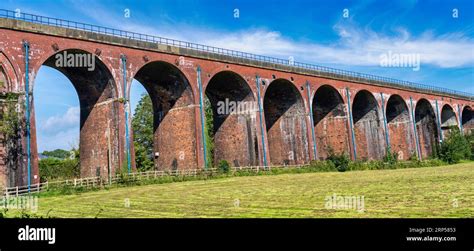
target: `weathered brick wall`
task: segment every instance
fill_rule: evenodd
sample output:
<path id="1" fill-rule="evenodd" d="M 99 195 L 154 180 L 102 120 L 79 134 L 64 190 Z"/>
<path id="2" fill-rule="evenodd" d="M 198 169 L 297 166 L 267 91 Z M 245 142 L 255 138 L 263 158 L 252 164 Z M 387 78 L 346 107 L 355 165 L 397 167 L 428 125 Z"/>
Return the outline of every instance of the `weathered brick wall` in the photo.
<path id="1" fill-rule="evenodd" d="M 353 119 L 355 135 L 355 139 L 357 143 L 357 157 L 364 160 L 381 159 L 385 154 L 385 149 L 386 149 L 384 136 L 382 115 L 376 99 L 370 92 L 362 91 L 356 94 L 352 105 Z"/>
<path id="2" fill-rule="evenodd" d="M 216 166 L 220 160 L 227 160 L 232 166 L 253 166 L 258 165 L 257 155 L 258 147 L 256 144 L 256 120 L 255 99 L 251 89 L 242 77 L 230 71 L 224 71 L 213 76 L 206 88 L 205 94 L 209 99 L 213 113 L 214 160 Z"/>
<path id="3" fill-rule="evenodd" d="M 190 84 L 184 75 L 172 64 L 160 62 L 147 64 L 136 73 L 135 78 L 144 85 L 152 100 L 154 115 L 154 148 L 155 170 L 161 170 L 192 169 L 196 168 L 196 149 L 195 130 L 196 126 L 194 112 L 194 98 L 192 89 Z"/>
<path id="4" fill-rule="evenodd" d="M 435 150 L 434 145 L 438 142 L 439 138 L 439 133 L 436 126 L 436 116 L 430 103 L 426 100 L 422 99 L 419 104 L 417 104 L 415 111 L 415 118 L 421 156 L 424 158 L 426 158 L 432 155 L 434 150 Z"/>
<path id="5" fill-rule="evenodd" d="M 348 125 L 348 118 L 346 106 L 342 97 L 338 91 L 332 87 L 328 86 L 323 86 L 318 88 L 314 96 L 312 105 L 314 117 L 315 136 L 317 140 L 318 159 L 326 159 L 331 150 L 338 154 L 345 154 L 350 155 L 349 140 L 350 135 Z"/>
<path id="6" fill-rule="evenodd" d="M 271 163 L 275 165 L 290 165 L 308 163 L 309 156 L 306 124 L 304 102 L 297 89 L 289 81 L 279 79 L 272 82 L 265 93 L 264 100 L 264 106 Z"/>
<path id="7" fill-rule="evenodd" d="M 407 160 L 412 156 L 416 155 L 414 132 L 413 131 L 413 126 L 410 119 L 410 114 L 409 109 L 405 101 L 401 97 L 397 95 L 393 95 L 387 102 L 386 107 L 386 114 L 387 126 L 389 131 L 389 135 L 391 151 L 398 154 L 398 158 L 402 160 Z"/>

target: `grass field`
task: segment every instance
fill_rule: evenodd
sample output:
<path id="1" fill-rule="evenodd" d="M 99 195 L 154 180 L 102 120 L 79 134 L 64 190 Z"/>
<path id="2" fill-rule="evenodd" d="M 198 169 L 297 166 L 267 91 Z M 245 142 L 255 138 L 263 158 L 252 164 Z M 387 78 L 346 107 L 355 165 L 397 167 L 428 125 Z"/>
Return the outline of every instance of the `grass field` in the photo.
<path id="1" fill-rule="evenodd" d="M 229 178 L 116 188 L 72 195 L 64 195 L 39 198 L 37 215 L 57 217 L 200 217 L 360 217 L 474 217 L 474 162 L 448 166 L 406 169 L 320 173 L 270 175 Z M 336 209 L 326 208 L 326 196 L 334 195 L 343 196 L 364 196 L 364 210 L 361 212 L 354 209 Z M 11 210 L 6 216 L 14 214 Z M 131 204 L 126 206 L 127 201 Z"/>

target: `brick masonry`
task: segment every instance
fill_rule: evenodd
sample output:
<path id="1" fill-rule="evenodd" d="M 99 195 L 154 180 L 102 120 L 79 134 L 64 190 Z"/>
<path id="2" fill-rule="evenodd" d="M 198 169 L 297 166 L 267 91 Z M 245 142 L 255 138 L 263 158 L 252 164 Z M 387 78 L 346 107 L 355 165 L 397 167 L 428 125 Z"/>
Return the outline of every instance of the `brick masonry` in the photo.
<path id="1" fill-rule="evenodd" d="M 184 169 L 204 166 L 200 110 L 200 92 L 197 78 L 201 79 L 203 95 L 208 97 L 214 105 L 226 98 L 232 101 L 258 101 L 256 75 L 262 81 L 260 87 L 262 122 L 259 115 L 260 109 L 254 109 L 250 115 L 230 114 L 223 116 L 214 113 L 215 129 L 215 160 L 226 159 L 232 165 L 263 165 L 263 155 L 271 165 L 302 164 L 316 158 L 312 146 L 316 144 L 318 158 L 326 158 L 329 147 L 339 153 L 346 152 L 354 158 L 353 151 L 356 147 L 357 159 L 381 159 L 385 153 L 386 144 L 383 114 L 387 116 L 387 127 L 391 147 L 405 160 L 416 153 L 416 140 L 414 136 L 413 113 L 414 109 L 418 140 L 423 157 L 428 157 L 438 139 L 437 117 L 441 116 L 440 121 L 459 126 L 461 111 L 463 130 L 474 130 L 473 114 L 474 102 L 469 99 L 405 88 L 395 88 L 376 83 L 325 76 L 292 67 L 286 67 L 175 47 L 140 42 L 90 33 L 8 20 L 0 19 L 0 81 L 5 82 L 1 88 L 3 93 L 16 93 L 20 95 L 18 103 L 22 108 L 25 102 L 25 59 L 22 41 L 27 40 L 30 45 L 29 66 L 30 92 L 33 96 L 35 76 L 42 65 L 54 66 L 53 61 L 55 54 L 62 51 L 95 55 L 97 68 L 91 72 L 75 68 L 57 68 L 70 79 L 79 96 L 81 107 L 81 124 L 80 139 L 82 176 L 99 175 L 106 177 L 126 165 L 125 111 L 132 79 L 136 79 L 143 84 L 152 98 L 154 107 L 155 163 L 157 169 Z M 24 133 L 21 132 L 23 156 L 13 168 L 0 161 L 0 182 L 7 186 L 27 184 Z M 34 109 L 31 116 L 32 182 L 39 182 Z M 350 124 L 346 87 L 349 91 L 354 125 Z M 126 79 L 123 79 L 122 55 L 126 56 Z M 0 144 L 0 154 L 4 155 L 9 150 Z M 311 92 L 309 98 L 305 83 L 309 83 Z M 133 157 L 133 144 L 131 144 L 132 167 L 135 168 Z M 351 125 L 354 129 L 355 143 L 351 137 Z M 313 125 L 310 116 L 310 104 L 313 109 Z M 316 130 L 314 143 L 311 126 Z M 124 81 L 128 85 L 124 94 Z M 21 110 L 23 121 L 26 114 Z M 198 65 L 201 70 L 198 77 Z"/>

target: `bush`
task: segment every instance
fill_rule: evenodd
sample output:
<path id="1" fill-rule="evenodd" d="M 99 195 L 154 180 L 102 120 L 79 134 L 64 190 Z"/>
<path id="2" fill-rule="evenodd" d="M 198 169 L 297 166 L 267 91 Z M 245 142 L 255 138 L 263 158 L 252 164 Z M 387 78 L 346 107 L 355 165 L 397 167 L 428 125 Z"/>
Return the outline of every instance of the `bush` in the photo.
<path id="1" fill-rule="evenodd" d="M 71 153 L 72 152 L 61 149 L 57 149 L 53 151 L 43 151 L 42 155 L 49 157 L 63 159 L 69 158 L 71 155 Z"/>
<path id="2" fill-rule="evenodd" d="M 319 161 L 315 160 L 310 162 L 310 170 L 318 172 L 328 172 L 337 171 L 336 167 L 332 161 Z"/>
<path id="3" fill-rule="evenodd" d="M 471 152 L 470 157 L 471 160 L 474 160 L 474 133 L 471 133 L 465 136 L 470 145 Z"/>
<path id="4" fill-rule="evenodd" d="M 463 159 L 470 159 L 472 154 L 471 146 L 470 143 L 465 136 L 464 137 L 457 127 L 452 127 L 448 135 L 441 144 L 439 148 L 439 152 L 438 155 L 440 159 L 446 162 L 451 164 L 456 163 Z"/>
<path id="5" fill-rule="evenodd" d="M 224 173 L 228 173 L 230 169 L 230 165 L 229 165 L 228 161 L 224 160 L 222 160 L 219 162 L 218 169 L 219 171 Z"/>
<path id="6" fill-rule="evenodd" d="M 335 154 L 334 151 L 330 150 L 329 155 L 327 158 L 327 160 L 333 163 L 335 167 L 339 172 L 343 172 L 348 170 L 349 168 L 350 159 L 349 158 L 346 153 L 339 154 Z"/>
<path id="7" fill-rule="evenodd" d="M 392 164 L 392 165 L 397 163 L 398 161 L 398 157 L 399 157 L 397 152 L 393 152 L 389 149 L 387 149 L 386 154 L 383 159 L 383 162 L 387 163 Z"/>
<path id="8" fill-rule="evenodd" d="M 65 159 L 63 160 L 55 158 L 48 158 L 39 160 L 39 173 L 42 181 L 61 178 L 62 179 L 67 179 L 72 178 L 79 177 L 80 173 L 80 167 L 78 159 Z"/>

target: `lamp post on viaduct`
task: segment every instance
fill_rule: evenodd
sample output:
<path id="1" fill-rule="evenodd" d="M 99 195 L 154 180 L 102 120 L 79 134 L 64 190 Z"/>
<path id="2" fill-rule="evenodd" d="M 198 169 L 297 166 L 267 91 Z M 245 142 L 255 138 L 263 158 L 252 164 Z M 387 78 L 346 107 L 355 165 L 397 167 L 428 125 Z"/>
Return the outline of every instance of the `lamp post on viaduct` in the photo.
<path id="1" fill-rule="evenodd" d="M 420 159 L 428 157 L 451 126 L 459 126 L 465 133 L 474 129 L 474 99 L 472 95 L 448 90 L 444 90 L 373 76 L 309 65 L 162 38 L 76 23 L 65 25 L 56 19 L 40 17 L 32 18 L 16 18 L 3 10 L 0 20 L 0 74 L 2 101 L 10 94 L 15 94 L 22 125 L 29 121 L 29 129 L 23 126 L 19 132 L 19 144 L 4 143 L 0 147 L 4 155 L 0 163 L 0 185 L 7 186 L 27 185 L 39 182 L 35 120 L 33 103 L 35 78 L 41 65 L 49 66 L 63 73 L 72 83 L 80 99 L 80 149 L 81 177 L 101 175 L 106 179 L 120 168 L 129 166 L 131 171 L 135 170 L 133 143 L 128 102 L 133 78 L 141 83 L 152 99 L 154 118 L 154 137 L 155 167 L 160 170 L 205 168 L 205 155 L 203 103 L 202 99 L 205 95 L 210 101 L 213 112 L 214 158 L 216 162 L 224 159 L 234 166 L 303 165 L 314 159 L 324 159 L 330 151 L 349 154 L 353 159 L 381 159 L 388 149 L 398 153 L 402 160 L 415 155 Z M 94 68 L 57 66 L 57 54 L 92 55 Z M 256 104 L 250 113 L 233 112 L 224 114 L 218 112 L 219 101 L 244 102 Z M 20 152 L 19 158 L 12 160 L 11 152 Z"/>

